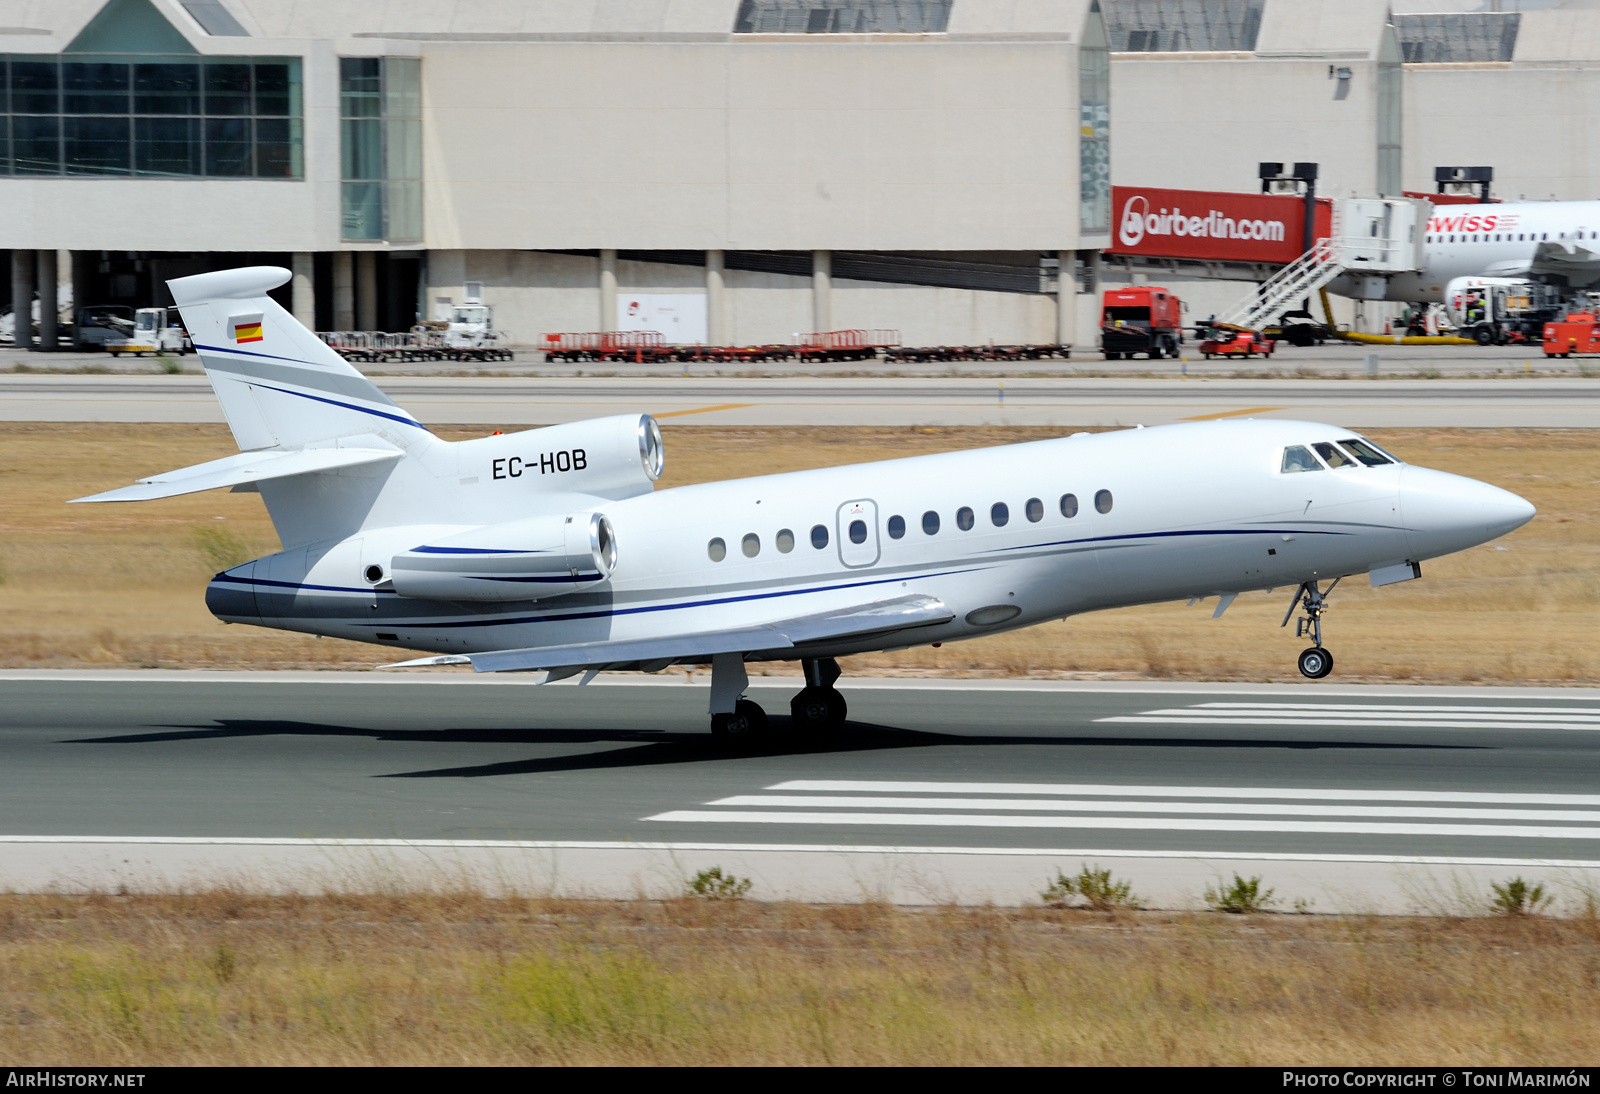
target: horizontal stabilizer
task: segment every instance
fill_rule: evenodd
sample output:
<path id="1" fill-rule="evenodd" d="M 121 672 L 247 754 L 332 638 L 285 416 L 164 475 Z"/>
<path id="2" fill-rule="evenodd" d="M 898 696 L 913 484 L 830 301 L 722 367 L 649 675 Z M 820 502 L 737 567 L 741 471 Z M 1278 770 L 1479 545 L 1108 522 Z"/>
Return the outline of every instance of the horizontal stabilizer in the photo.
<path id="1" fill-rule="evenodd" d="M 778 652 L 806 645 L 949 622 L 955 615 L 944 603 L 932 597 L 914 595 L 757 627 L 642 639 L 628 639 L 425 658 L 383 666 L 391 668 L 432 666 L 470 663 L 477 672 L 597 668 L 692 661 L 726 653 Z"/>
<path id="2" fill-rule="evenodd" d="M 360 448 L 329 448 L 294 451 L 264 450 L 244 453 L 142 479 L 137 484 L 74 500 L 78 502 L 115 502 L 151 500 L 293 476 L 396 460 L 404 454 L 398 449 Z"/>

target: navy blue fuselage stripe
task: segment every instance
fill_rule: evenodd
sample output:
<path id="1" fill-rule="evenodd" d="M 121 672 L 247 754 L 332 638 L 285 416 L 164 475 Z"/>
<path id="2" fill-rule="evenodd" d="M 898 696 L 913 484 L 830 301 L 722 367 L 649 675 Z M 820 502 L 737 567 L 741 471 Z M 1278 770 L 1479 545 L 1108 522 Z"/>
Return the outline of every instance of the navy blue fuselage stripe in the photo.
<path id="1" fill-rule="evenodd" d="M 292 582 L 253 578 L 244 578 L 225 573 L 219 573 L 212 578 L 213 582 L 225 582 L 246 585 L 309 590 L 360 593 L 384 593 L 390 595 L 398 595 L 389 590 L 380 590 L 372 588 L 330 586 L 324 585 L 314 585 Z"/>
<path id="2" fill-rule="evenodd" d="M 250 385 L 273 391 L 344 408 L 390 420 L 430 432 L 425 426 L 411 418 L 379 411 L 353 404 L 278 387 L 253 379 L 246 379 Z"/>
<path id="3" fill-rule="evenodd" d="M 522 583 L 543 583 L 584 582 L 598 580 L 603 576 L 597 572 L 588 574 L 548 576 L 499 576 L 465 575 L 469 580 L 486 581 L 496 581 Z"/>
<path id="4" fill-rule="evenodd" d="M 652 606 L 501 619 L 485 619 L 444 622 L 416 622 L 376 621 L 373 626 L 386 628 L 430 629 L 497 626 L 610 617 L 711 606 L 873 586 L 907 580 L 903 575 L 888 578 L 799 589 Z M 324 586 L 299 586 L 287 582 L 239 578 L 219 573 L 212 581 L 226 580 L 235 583 L 329 591 L 370 593 L 377 590 Z M 979 571 L 987 567 L 971 567 L 918 576 L 925 578 L 949 576 Z"/>
<path id="5" fill-rule="evenodd" d="M 411 418 L 379 411 L 357 405 L 276 387 L 255 378 L 243 377 L 244 382 L 279 392 L 317 401 L 391 420 L 430 432 L 425 426 Z M 231 353 L 244 356 L 286 361 L 314 368 L 319 366 L 299 359 L 212 346 L 197 344 L 196 349 L 214 352 Z"/>
<path id="6" fill-rule="evenodd" d="M 535 549 L 531 550 L 515 549 L 486 549 L 459 547 L 450 547 L 428 546 L 413 547 L 410 553 L 423 553 L 453 555 L 484 554 L 536 554 L 549 553 L 549 549 Z"/>
<path id="7" fill-rule="evenodd" d="M 1349 536 L 1357 533 L 1316 529 L 1217 529 L 1213 530 L 1191 530 L 1113 535 L 1056 541 L 996 549 L 1002 551 L 1030 550 L 1045 547 L 1128 540 L 1202 536 L 1309 534 Z"/>
<path id="8" fill-rule="evenodd" d="M 300 359 L 252 351 L 245 351 L 230 347 L 212 346 L 198 343 L 194 346 L 198 350 L 227 353 L 244 356 L 273 360 L 285 361 L 314 368 L 326 367 Z"/>

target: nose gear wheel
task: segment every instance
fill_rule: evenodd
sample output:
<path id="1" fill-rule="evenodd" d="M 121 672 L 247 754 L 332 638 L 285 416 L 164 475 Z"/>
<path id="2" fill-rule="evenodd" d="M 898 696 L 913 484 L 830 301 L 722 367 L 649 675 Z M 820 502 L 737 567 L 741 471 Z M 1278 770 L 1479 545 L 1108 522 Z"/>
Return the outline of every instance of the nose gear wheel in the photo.
<path id="1" fill-rule="evenodd" d="M 1298 670 L 1309 679 L 1320 679 L 1327 676 L 1331 672 L 1333 665 L 1333 658 L 1329 651 L 1316 647 L 1305 649 L 1298 657 Z"/>
<path id="2" fill-rule="evenodd" d="M 1320 590 L 1317 580 L 1302 583 L 1297 589 L 1281 626 L 1286 626 L 1297 610 L 1303 610 L 1304 615 L 1296 619 L 1296 638 L 1309 638 L 1314 645 L 1299 655 L 1298 670 L 1309 679 L 1322 679 L 1332 671 L 1333 655 L 1322 646 L 1321 624 L 1323 615 L 1327 609 L 1327 599 L 1342 578 L 1336 578 L 1325 591 Z"/>

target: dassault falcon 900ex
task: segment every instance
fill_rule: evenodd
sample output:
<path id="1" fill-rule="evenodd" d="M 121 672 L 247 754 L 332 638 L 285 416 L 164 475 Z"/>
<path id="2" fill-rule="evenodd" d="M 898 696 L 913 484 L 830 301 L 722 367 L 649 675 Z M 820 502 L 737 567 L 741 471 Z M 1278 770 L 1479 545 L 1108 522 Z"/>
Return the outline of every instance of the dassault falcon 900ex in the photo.
<path id="1" fill-rule="evenodd" d="M 844 721 L 837 656 L 967 639 L 1098 609 L 1195 597 L 1219 597 L 1217 616 L 1243 591 L 1294 588 L 1289 613 L 1312 644 L 1299 657 L 1300 672 L 1319 679 L 1333 667 L 1320 630 L 1326 598 L 1341 577 L 1366 573 L 1377 586 L 1419 577 L 1422 561 L 1487 542 L 1525 524 L 1535 511 L 1524 499 L 1481 482 L 1407 464 L 1345 428 L 1270 419 L 1197 422 L 655 490 L 664 463 L 660 430 L 649 415 L 615 416 L 451 443 L 438 439 L 267 296 L 290 272 L 262 266 L 185 277 L 168 283 L 242 453 L 154 477 L 80 501 L 136 501 L 227 487 L 260 493 L 285 549 L 215 575 L 205 600 L 219 619 L 430 652 L 407 665 L 471 664 L 478 671 L 546 671 L 550 680 L 608 669 L 657 670 L 676 663 L 711 663 L 711 729 L 729 737 L 761 732 L 766 715 L 744 696 L 747 660 L 800 660 L 807 681 L 790 706 L 797 726 L 826 729 Z"/>

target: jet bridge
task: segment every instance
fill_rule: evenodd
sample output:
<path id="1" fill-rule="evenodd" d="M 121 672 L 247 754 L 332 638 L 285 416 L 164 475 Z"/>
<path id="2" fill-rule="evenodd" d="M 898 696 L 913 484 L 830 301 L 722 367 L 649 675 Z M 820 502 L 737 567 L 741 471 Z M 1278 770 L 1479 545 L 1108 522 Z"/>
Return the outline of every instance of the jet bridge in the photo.
<path id="1" fill-rule="evenodd" d="M 1373 197 L 1341 199 L 1334 202 L 1331 236 L 1317 240 L 1313 247 L 1272 276 L 1226 313 L 1217 317 L 1218 325 L 1258 330 L 1272 323 L 1296 303 L 1325 288 L 1362 300 L 1385 300 L 1389 276 L 1419 270 L 1423 263 L 1424 232 L 1431 206 L 1425 199 Z"/>

